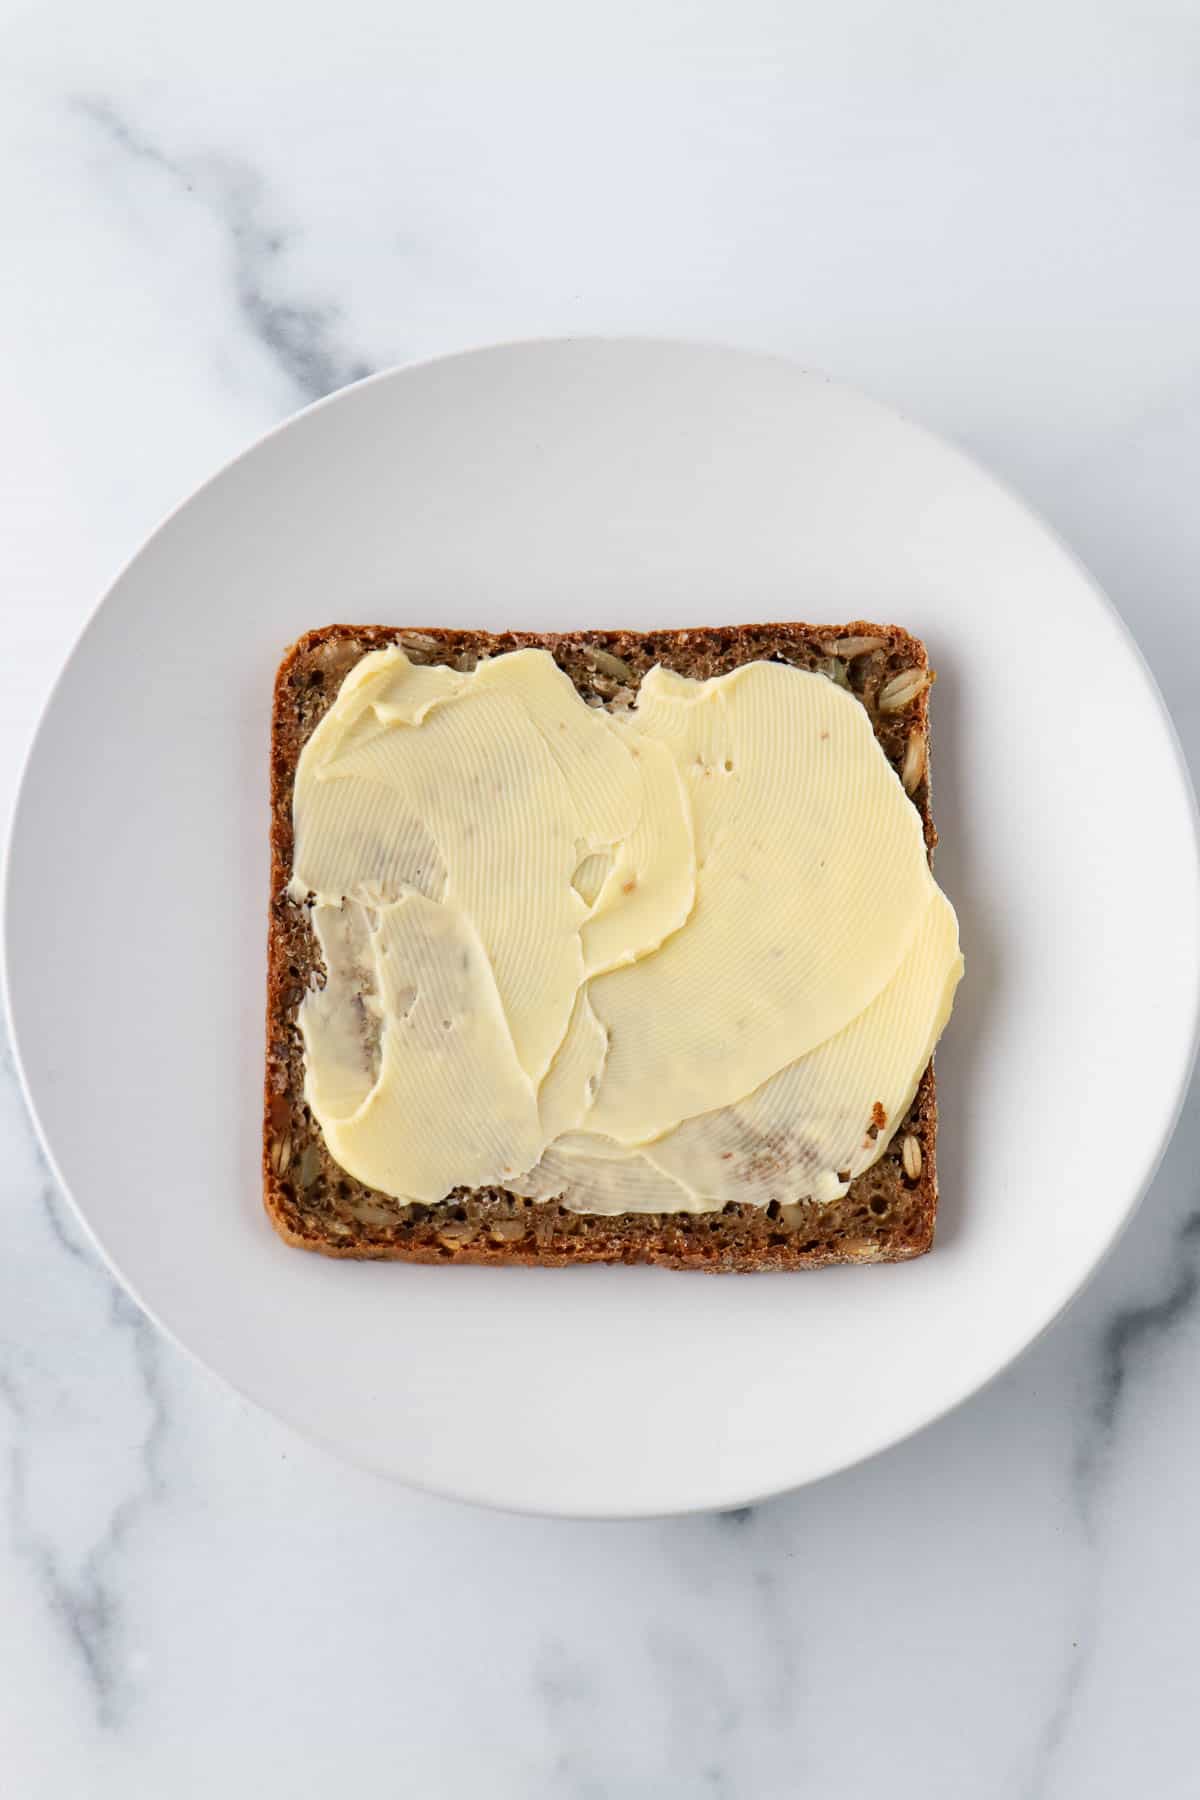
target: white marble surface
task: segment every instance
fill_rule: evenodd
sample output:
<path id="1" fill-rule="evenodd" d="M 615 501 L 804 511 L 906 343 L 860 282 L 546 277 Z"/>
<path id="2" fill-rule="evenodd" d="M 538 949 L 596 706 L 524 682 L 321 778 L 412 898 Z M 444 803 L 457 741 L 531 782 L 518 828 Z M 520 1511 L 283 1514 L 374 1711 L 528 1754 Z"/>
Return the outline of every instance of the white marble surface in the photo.
<path id="1" fill-rule="evenodd" d="M 1137 634 L 1200 767 L 1200 338 L 1199 16 L 1191 0 L 1023 0 L 990 9 L 891 0 L 674 0 L 587 7 L 424 0 L 78 7 L 0 0 L 0 345 L 0 819 L 6 819 L 22 748 L 57 664 L 98 593 L 148 528 L 215 465 L 290 410 L 369 367 L 510 334 L 635 330 L 717 337 L 796 353 L 957 436 L 1027 493 L 1089 560 Z M 84 1248 L 41 1163 L 7 1061 L 0 1076 L 0 1792 L 24 1800 L 165 1795 L 614 1796 L 1033 1797 L 1194 1796 L 1200 1448 L 1193 1401 L 1200 1349 L 1200 1104 L 1195 1097 L 1142 1212 L 1088 1292 L 1012 1372 L 944 1423 L 866 1467 L 742 1515 L 603 1527 L 491 1516 L 395 1491 L 341 1467 L 247 1407 L 158 1339 Z M 1023 653 L 1062 657 L 1065 677 L 1087 679 L 1086 644 L 1013 647 L 1015 709 Z M 1114 818 L 1147 866 L 1147 927 L 1152 930 L 1154 846 Z"/>

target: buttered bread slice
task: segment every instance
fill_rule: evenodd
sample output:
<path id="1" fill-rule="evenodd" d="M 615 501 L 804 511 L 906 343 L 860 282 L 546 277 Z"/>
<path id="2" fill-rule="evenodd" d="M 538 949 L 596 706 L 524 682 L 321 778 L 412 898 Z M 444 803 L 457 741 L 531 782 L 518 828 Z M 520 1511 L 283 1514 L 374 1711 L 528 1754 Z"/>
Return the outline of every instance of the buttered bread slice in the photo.
<path id="1" fill-rule="evenodd" d="M 897 628 L 853 625 L 546 637 L 331 626 L 289 651 L 277 676 L 272 758 L 273 854 L 264 1176 L 267 1211 L 288 1240 L 337 1255 L 483 1261 L 648 1260 L 708 1268 L 766 1268 L 909 1257 L 930 1246 L 936 1203 L 932 1055 L 961 972 L 956 919 L 930 872 L 927 660 L 922 646 Z"/>

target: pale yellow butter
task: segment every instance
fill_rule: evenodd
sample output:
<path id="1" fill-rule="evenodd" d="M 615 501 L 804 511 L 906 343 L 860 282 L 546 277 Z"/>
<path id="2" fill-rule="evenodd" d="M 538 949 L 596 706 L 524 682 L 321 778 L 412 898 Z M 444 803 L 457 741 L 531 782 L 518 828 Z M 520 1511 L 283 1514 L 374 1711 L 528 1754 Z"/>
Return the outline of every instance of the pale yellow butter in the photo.
<path id="1" fill-rule="evenodd" d="M 521 651 L 483 662 L 473 673 L 414 665 L 395 648 L 363 658 L 300 756 L 296 778 L 293 895 L 310 895 L 328 978 L 301 1003 L 307 1096 L 335 1159 L 360 1180 L 402 1199 L 437 1202 L 455 1185 L 499 1185 L 592 1212 L 711 1210 L 730 1200 L 830 1199 L 882 1153 L 945 1023 L 962 966 L 953 911 L 929 874 L 919 818 L 878 746 L 863 707 L 824 677 L 761 662 L 703 683 L 653 669 L 627 716 L 589 708 L 544 651 Z"/>

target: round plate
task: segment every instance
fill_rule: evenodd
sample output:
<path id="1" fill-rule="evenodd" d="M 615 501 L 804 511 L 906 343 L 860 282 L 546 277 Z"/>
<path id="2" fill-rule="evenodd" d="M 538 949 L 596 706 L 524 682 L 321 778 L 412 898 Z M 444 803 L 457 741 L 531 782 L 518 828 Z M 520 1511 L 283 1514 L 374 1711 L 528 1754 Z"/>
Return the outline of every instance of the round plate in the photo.
<path id="1" fill-rule="evenodd" d="M 14 822 L 7 895 L 6 971 L 19 1061 L 49 1157 L 107 1259 L 160 1326 L 246 1395 L 345 1455 L 423 1488 L 524 1510 L 611 1516 L 729 1506 L 829 1474 L 915 1431 L 995 1375 L 1058 1313 L 1112 1242 L 1153 1172 L 1181 1102 L 1198 1018 L 1197 840 L 1191 791 L 1164 706 L 1122 624 L 1079 564 L 1024 507 L 961 454 L 859 395 L 770 357 L 668 343 L 582 341 L 503 346 L 378 376 L 303 413 L 220 473 L 162 526 L 115 583 L 70 657 L 35 739 Z M 305 629 L 333 621 L 564 628 L 862 617 L 900 622 L 926 639 L 940 676 L 934 710 L 938 876 L 959 910 L 968 971 L 940 1058 L 942 1208 L 936 1250 L 912 1265 L 723 1279 L 643 1269 L 500 1270 L 335 1263 L 283 1246 L 261 1212 L 258 1174 L 267 889 L 267 740 L 272 675 L 284 646 Z"/>

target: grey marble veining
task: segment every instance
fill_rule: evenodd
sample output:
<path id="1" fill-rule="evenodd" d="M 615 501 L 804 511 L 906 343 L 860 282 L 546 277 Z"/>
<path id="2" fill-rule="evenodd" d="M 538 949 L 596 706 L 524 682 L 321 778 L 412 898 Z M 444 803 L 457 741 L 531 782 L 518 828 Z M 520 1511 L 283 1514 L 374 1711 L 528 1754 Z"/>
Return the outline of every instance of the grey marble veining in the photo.
<path id="1" fill-rule="evenodd" d="M 1200 1208 L 1193 1207 L 1185 1213 L 1173 1232 L 1173 1265 L 1166 1291 L 1146 1301 L 1119 1308 L 1107 1322 L 1101 1342 L 1098 1389 L 1093 1416 L 1102 1443 L 1111 1443 L 1130 1367 L 1136 1363 L 1140 1352 L 1173 1331 L 1194 1308 L 1200 1287 Z M 1089 1490 L 1096 1445 L 1085 1442 L 1081 1455 L 1080 1478 L 1084 1497 Z"/>
<path id="2" fill-rule="evenodd" d="M 160 1343 L 144 1314 L 119 1288 L 78 1233 L 23 1115 L 11 1058 L 0 1058 L 0 1127 L 6 1144 L 4 1210 L 10 1225 L 19 1215 L 28 1280 L 17 1293 L 10 1264 L 0 1348 L 0 1396 L 8 1417 L 5 1511 L 8 1551 L 28 1564 L 43 1602 L 89 1691 L 98 1725 L 119 1725 L 131 1701 L 131 1683 L 121 1655 L 123 1624 L 122 1561 L 144 1512 L 161 1494 L 157 1452 L 167 1423 L 159 1377 Z M 92 1364 L 86 1389 L 70 1373 L 78 1357 Z M 74 1476 L 65 1492 L 59 1485 L 69 1471 Z"/>
<path id="3" fill-rule="evenodd" d="M 273 218 L 266 184 L 253 166 L 243 160 L 209 154 L 181 159 L 169 154 L 148 138 L 108 99 L 97 96 L 76 98 L 72 106 L 130 165 L 145 167 L 167 178 L 180 195 L 211 210 L 221 225 L 229 246 L 233 289 L 243 325 L 273 359 L 294 388 L 301 403 L 315 400 L 373 372 L 370 364 L 340 342 L 341 315 L 337 304 L 303 299 L 287 293 L 279 281 L 280 260 L 288 245 L 289 230 Z"/>
<path id="4" fill-rule="evenodd" d="M 665 1 L 572 24 L 551 7 L 381 6 L 144 9 L 127 0 L 72 20 L 0 1 L 6 58 L 0 174 L 8 224 L 0 543 L 6 657 L 0 665 L 0 821 L 43 693 L 98 589 L 165 508 L 287 411 L 396 358 L 539 331 L 662 331 L 772 346 L 862 385 L 969 444 L 1061 527 L 1117 600 L 1152 663 L 1195 769 L 1200 763 L 1200 613 L 1191 601 L 1200 542 L 1193 489 L 1200 442 L 1194 85 L 1200 26 L 1193 9 L 1017 5 L 984 16 L 853 0 L 841 10 Z M 1199 1582 L 1190 1552 L 1200 1481 L 1192 1389 L 1200 1359 L 1200 1101 L 1195 1090 L 1143 1209 L 1083 1296 L 1017 1364 L 961 1410 L 890 1453 L 817 1487 L 723 1515 L 604 1527 L 492 1516 L 394 1490 L 332 1462 L 195 1369 L 116 1288 L 53 1187 L 6 1061 L 0 1061 L 0 1638 L 0 1791 L 35 1800 L 241 1792 L 316 1800 L 336 1791 L 557 1800 L 693 1796 L 1065 1800 L 1192 1797 Z M 1037 646 L 1086 678 L 1086 646 Z"/>
<path id="5" fill-rule="evenodd" d="M 1181 1203 L 1171 1207 L 1165 1226 L 1166 1253 L 1151 1291 L 1131 1299 L 1110 1298 L 1100 1310 L 1084 1374 L 1089 1393 L 1080 1411 L 1072 1476 L 1074 1494 L 1082 1536 L 1088 1547 L 1091 1566 L 1072 1641 L 1073 1654 L 1065 1666 L 1060 1688 L 1047 1712 L 1028 1789 L 1029 1800 L 1041 1800 L 1053 1793 L 1057 1758 L 1070 1729 L 1076 1704 L 1088 1673 L 1101 1621 L 1101 1567 L 1112 1519 L 1102 1518 L 1112 1466 L 1121 1453 L 1121 1427 L 1131 1381 L 1153 1374 L 1156 1354 L 1188 1325 L 1195 1325 L 1200 1284 L 1200 1207 L 1195 1206 L 1195 1166 L 1173 1170 L 1200 1135 L 1200 1096 L 1195 1082 L 1178 1135 L 1167 1160 L 1167 1174 L 1174 1174 L 1182 1189 Z M 1160 1182 L 1156 1195 L 1168 1187 Z"/>

